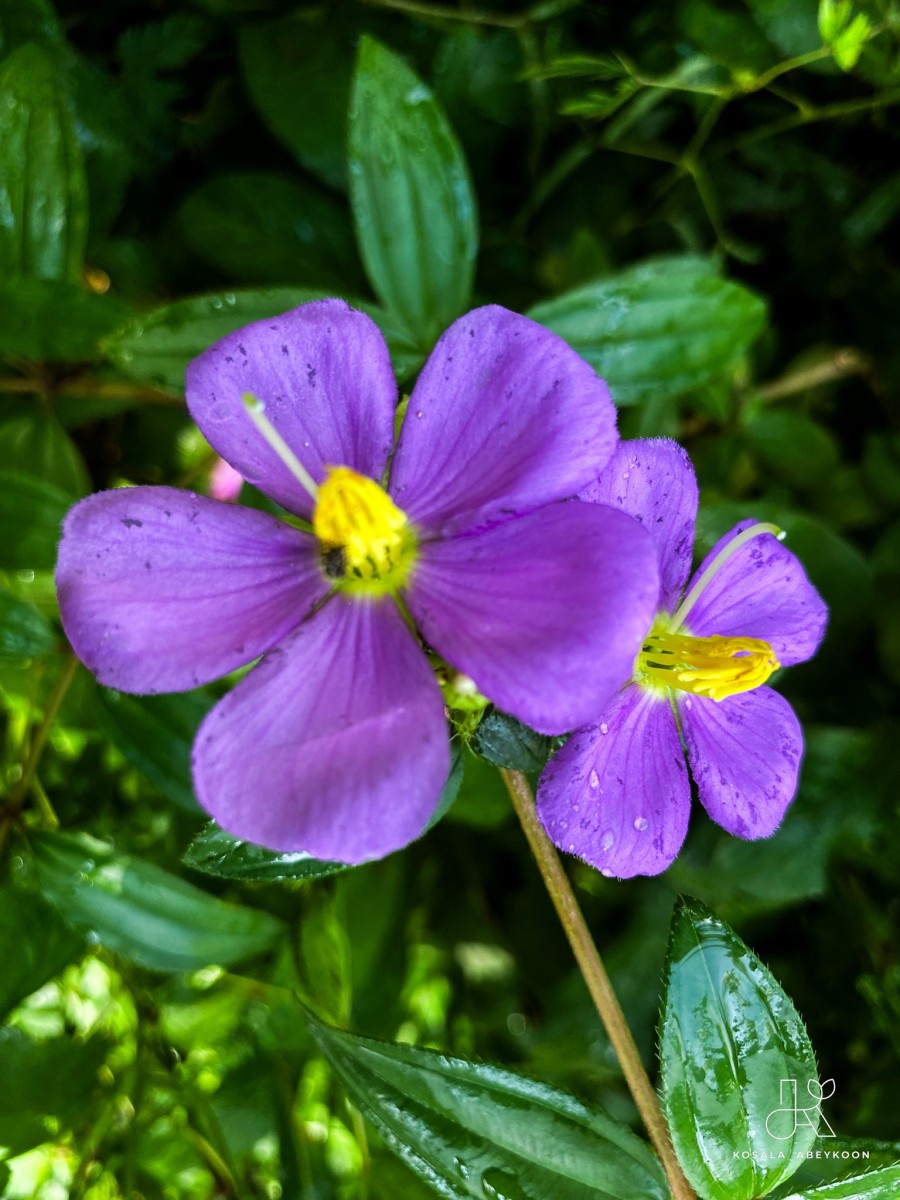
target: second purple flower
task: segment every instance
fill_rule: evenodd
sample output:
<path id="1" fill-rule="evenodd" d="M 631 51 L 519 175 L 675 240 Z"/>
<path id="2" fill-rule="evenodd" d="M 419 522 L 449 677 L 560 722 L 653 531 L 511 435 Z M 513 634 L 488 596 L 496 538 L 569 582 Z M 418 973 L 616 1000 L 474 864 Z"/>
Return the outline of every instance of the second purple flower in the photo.
<path id="1" fill-rule="evenodd" d="M 262 656 L 261 662 L 209 713 L 194 742 L 194 780 L 199 800 L 227 831 L 267 847 L 351 863 L 382 856 L 419 836 L 436 806 L 450 765 L 442 695 L 421 645 L 472 680 L 492 702 L 543 733 L 558 734 L 586 724 L 625 680 L 655 611 L 660 582 L 652 539 L 629 516 L 612 508 L 569 499 L 591 484 L 616 448 L 615 417 L 604 383 L 562 340 L 527 319 L 493 306 L 459 319 L 441 338 L 415 385 L 396 448 L 393 444 L 397 392 L 384 339 L 369 318 L 339 301 L 320 301 L 230 334 L 187 369 L 187 405 L 209 443 L 245 478 L 300 520 L 301 528 L 267 514 L 166 487 L 127 488 L 95 495 L 74 506 L 65 523 L 56 572 L 64 627 L 77 653 L 104 685 L 143 694 L 192 689 Z M 267 435 L 244 403 L 248 394 L 260 401 Z"/>

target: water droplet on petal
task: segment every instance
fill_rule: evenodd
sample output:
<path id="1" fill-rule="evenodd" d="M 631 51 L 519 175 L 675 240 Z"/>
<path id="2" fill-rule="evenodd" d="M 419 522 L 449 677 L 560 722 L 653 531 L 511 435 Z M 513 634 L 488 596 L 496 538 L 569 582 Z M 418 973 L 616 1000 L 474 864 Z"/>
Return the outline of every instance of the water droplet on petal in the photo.
<path id="1" fill-rule="evenodd" d="M 649 822 L 647 818 L 641 817 L 637 817 L 633 823 L 635 830 L 641 832 L 646 831 L 649 826 Z"/>
<path id="2" fill-rule="evenodd" d="M 606 735 L 608 732 L 608 724 L 604 722 L 599 725 L 601 734 Z"/>
<path id="3" fill-rule="evenodd" d="M 604 852 L 611 850 L 615 843 L 615 837 L 612 831 L 607 831 L 603 836 L 601 842 L 601 850 Z"/>
<path id="4" fill-rule="evenodd" d="M 589 777 L 589 783 L 591 788 L 595 789 L 599 787 L 599 778 L 598 774 L 596 770 L 591 770 Z"/>
<path id="5" fill-rule="evenodd" d="M 613 878 L 613 871 L 609 868 L 602 868 L 600 874 L 607 878 Z"/>

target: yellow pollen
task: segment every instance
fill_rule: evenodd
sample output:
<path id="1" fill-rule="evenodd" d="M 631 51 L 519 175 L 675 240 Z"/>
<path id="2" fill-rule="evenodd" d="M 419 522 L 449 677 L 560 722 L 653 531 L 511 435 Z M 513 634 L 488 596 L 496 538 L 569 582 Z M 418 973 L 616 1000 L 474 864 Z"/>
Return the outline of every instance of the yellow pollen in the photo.
<path id="1" fill-rule="evenodd" d="M 636 662 L 636 680 L 651 687 L 672 688 L 719 701 L 738 693 L 752 690 L 762 685 L 780 665 L 768 643 L 761 639 L 723 636 L 695 637 L 685 633 L 673 633 L 662 631 L 650 631 Z"/>
<path id="2" fill-rule="evenodd" d="M 320 543 L 326 574 L 348 590 L 370 594 L 382 594 L 396 590 L 406 582 L 416 556 L 416 536 L 404 512 L 398 508 L 379 484 L 347 467 L 329 467 L 325 480 L 320 484 L 313 514 L 313 531 Z"/>

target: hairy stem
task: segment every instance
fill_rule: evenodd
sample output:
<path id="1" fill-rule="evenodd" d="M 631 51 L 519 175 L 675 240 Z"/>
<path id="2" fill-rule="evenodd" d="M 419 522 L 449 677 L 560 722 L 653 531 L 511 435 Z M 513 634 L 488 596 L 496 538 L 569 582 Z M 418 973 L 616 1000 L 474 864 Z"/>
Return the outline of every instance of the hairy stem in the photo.
<path id="1" fill-rule="evenodd" d="M 556 852 L 543 830 L 538 819 L 529 782 L 523 772 L 502 769 L 501 774 L 524 832 L 588 989 L 620 1064 L 625 1080 L 665 1171 L 674 1200 L 695 1200 L 694 1194 L 683 1174 L 674 1153 L 667 1127 L 655 1091 L 645 1070 L 631 1032 L 571 886 Z"/>

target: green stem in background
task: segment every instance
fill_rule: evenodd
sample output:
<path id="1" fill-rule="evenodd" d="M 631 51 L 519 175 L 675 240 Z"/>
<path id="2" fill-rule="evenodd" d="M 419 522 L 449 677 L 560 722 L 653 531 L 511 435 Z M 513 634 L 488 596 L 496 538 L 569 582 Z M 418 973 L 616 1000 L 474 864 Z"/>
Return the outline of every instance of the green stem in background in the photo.
<path id="1" fill-rule="evenodd" d="M 34 777 L 51 729 L 73 678 L 79 662 L 71 651 L 67 655 L 62 669 L 47 703 L 43 718 L 35 731 L 28 754 L 23 764 L 20 777 L 14 786 L 6 803 L 0 811 L 0 851 L 6 840 L 10 826 L 20 812 Z M 54 812 L 52 820 L 56 820 Z"/>
<path id="2" fill-rule="evenodd" d="M 673 1200 L 695 1200 L 694 1194 L 683 1174 L 674 1152 L 665 1119 L 618 1000 L 559 857 L 539 822 L 530 785 L 525 775 L 519 771 L 500 769 L 517 815 L 586 984 L 619 1062 L 623 1075 L 667 1177 Z"/>

